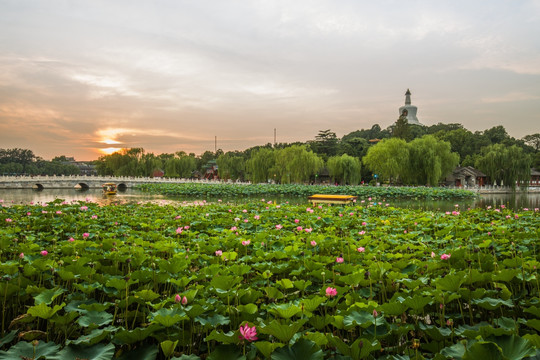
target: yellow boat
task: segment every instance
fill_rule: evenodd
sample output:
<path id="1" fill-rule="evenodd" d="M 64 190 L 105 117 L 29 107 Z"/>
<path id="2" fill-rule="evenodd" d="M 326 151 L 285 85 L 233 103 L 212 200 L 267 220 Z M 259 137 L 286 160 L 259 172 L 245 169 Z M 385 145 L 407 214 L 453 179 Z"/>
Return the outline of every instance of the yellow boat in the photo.
<path id="1" fill-rule="evenodd" d="M 357 199 L 357 196 L 347 195 L 336 195 L 320 194 L 316 194 L 311 196 L 310 197 L 309 195 L 308 200 L 315 205 L 316 204 L 320 203 L 337 204 L 343 204 L 350 203 Z"/>
<path id="2" fill-rule="evenodd" d="M 117 192 L 117 187 L 115 183 L 105 183 L 102 185 L 103 193 L 106 195 L 115 195 Z"/>

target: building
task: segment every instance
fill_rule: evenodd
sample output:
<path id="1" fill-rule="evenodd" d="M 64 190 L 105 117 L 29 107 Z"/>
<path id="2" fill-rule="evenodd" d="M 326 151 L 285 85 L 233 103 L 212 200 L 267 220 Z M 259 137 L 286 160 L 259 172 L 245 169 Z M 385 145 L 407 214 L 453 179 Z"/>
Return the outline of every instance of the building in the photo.
<path id="1" fill-rule="evenodd" d="M 399 116 L 405 115 L 407 118 L 409 124 L 422 125 L 419 121 L 416 116 L 417 112 L 417 107 L 411 104 L 411 93 L 409 89 L 408 89 L 405 95 L 406 97 L 405 101 L 405 105 L 400 107 L 399 110 Z"/>
<path id="2" fill-rule="evenodd" d="M 534 168 L 531 169 L 531 174 L 529 186 L 532 187 L 540 187 L 540 171 Z"/>
<path id="3" fill-rule="evenodd" d="M 448 175 L 445 180 L 445 184 L 451 186 L 464 186 L 479 187 L 483 186 L 487 184 L 487 175 L 476 169 L 470 166 L 465 167 L 456 167 L 452 172 L 452 174 Z"/>

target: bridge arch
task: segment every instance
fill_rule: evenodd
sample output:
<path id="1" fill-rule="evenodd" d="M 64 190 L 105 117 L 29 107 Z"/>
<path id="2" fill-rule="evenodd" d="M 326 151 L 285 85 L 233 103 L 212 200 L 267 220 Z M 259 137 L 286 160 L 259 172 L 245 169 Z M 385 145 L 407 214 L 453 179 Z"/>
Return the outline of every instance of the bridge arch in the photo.
<path id="1" fill-rule="evenodd" d="M 32 188 L 33 189 L 39 191 L 40 191 L 44 189 L 44 186 L 41 184 L 39 183 L 37 183 L 33 185 Z"/>
<path id="2" fill-rule="evenodd" d="M 118 191 L 126 191 L 126 190 L 128 186 L 124 183 L 119 183 L 117 186 Z"/>
<path id="3" fill-rule="evenodd" d="M 91 187 L 88 184 L 81 182 L 77 184 L 73 187 L 77 190 L 81 190 L 82 191 L 87 190 Z"/>

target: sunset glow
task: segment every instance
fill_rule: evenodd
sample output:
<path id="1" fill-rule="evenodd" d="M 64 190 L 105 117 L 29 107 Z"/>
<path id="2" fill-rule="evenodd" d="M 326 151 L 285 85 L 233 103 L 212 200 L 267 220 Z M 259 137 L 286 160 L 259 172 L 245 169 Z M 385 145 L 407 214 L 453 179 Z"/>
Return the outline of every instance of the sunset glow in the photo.
<path id="1" fill-rule="evenodd" d="M 100 152 L 105 155 L 109 155 L 119 151 L 123 149 L 121 148 L 110 147 L 108 148 L 103 148 L 99 149 Z"/>

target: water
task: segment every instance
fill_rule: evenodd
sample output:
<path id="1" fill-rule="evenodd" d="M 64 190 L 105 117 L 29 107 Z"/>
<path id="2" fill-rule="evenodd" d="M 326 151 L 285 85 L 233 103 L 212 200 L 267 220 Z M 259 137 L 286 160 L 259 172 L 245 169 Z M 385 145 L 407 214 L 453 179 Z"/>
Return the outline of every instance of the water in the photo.
<path id="1" fill-rule="evenodd" d="M 104 205 L 114 203 L 154 202 L 159 203 L 178 203 L 199 201 L 216 202 L 217 198 L 174 197 L 151 194 L 129 188 L 127 190 L 111 196 L 103 195 L 102 189 L 91 189 L 84 191 L 72 189 L 47 189 L 40 191 L 29 189 L 0 189 L 0 198 L 4 205 L 38 203 L 46 203 L 57 199 L 81 201 L 89 200 Z M 453 200 L 389 200 L 373 199 L 377 204 L 384 206 L 387 202 L 392 206 L 406 208 L 412 208 L 428 210 L 452 211 L 457 203 L 460 209 L 480 207 L 485 208 L 489 206 L 496 207 L 503 205 L 511 209 L 540 208 L 540 193 L 522 193 L 509 194 L 490 194 L 482 195 L 475 199 L 457 201 Z M 275 201 L 279 203 L 288 202 L 292 204 L 308 204 L 307 199 L 303 197 L 265 197 L 265 201 Z M 231 203 L 242 203 L 249 201 L 245 198 L 222 199 Z M 249 200 L 260 200 L 258 197 Z"/>

